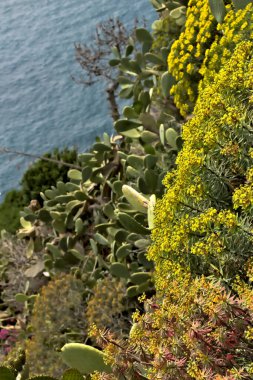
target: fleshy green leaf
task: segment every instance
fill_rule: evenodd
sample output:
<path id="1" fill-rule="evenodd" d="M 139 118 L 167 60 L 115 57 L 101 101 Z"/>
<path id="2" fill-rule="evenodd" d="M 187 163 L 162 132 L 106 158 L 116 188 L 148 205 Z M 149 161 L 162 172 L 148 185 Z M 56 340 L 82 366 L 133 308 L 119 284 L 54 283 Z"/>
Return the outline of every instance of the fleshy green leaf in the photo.
<path id="1" fill-rule="evenodd" d="M 173 77 L 170 73 L 166 71 L 166 72 L 163 73 L 161 77 L 161 82 L 162 90 L 164 97 L 168 97 L 170 92 L 171 87 L 172 87 L 175 82 L 174 78 Z"/>
<path id="2" fill-rule="evenodd" d="M 71 368 L 64 372 L 63 377 L 62 375 L 62 380 L 83 380 L 83 375 L 76 369 Z"/>
<path id="3" fill-rule="evenodd" d="M 211 11 L 213 15 L 217 21 L 218 23 L 222 23 L 226 14 L 226 9 L 223 0 L 209 0 L 209 3 Z"/>
<path id="4" fill-rule="evenodd" d="M 67 174 L 70 179 L 77 180 L 82 180 L 82 175 L 81 171 L 75 169 L 71 169 L 67 172 L 69 173 Z"/>
<path id="5" fill-rule="evenodd" d="M 96 371 L 111 373 L 111 367 L 105 363 L 104 358 L 105 356 L 103 352 L 93 347 L 79 343 L 68 343 L 60 350 L 62 351 L 61 356 L 65 364 L 66 364 L 70 367 L 75 368 L 83 374 L 88 374 L 92 373 Z"/>
<path id="6" fill-rule="evenodd" d="M 145 235 L 150 233 L 150 231 L 139 223 L 133 218 L 129 215 L 125 213 L 119 213 L 118 215 L 118 219 L 122 226 L 128 230 L 128 231 L 133 232 L 139 234 L 143 234 Z"/>
<path id="7" fill-rule="evenodd" d="M 110 273 L 114 276 L 120 278 L 129 278 L 130 274 L 128 269 L 125 265 L 121 263 L 115 262 L 116 263 L 112 263 L 110 267 Z"/>
<path id="8" fill-rule="evenodd" d="M 153 40 L 153 39 L 150 33 L 144 28 L 139 28 L 137 29 L 136 30 L 136 39 L 137 37 L 138 41 L 143 42 L 149 42 Z"/>

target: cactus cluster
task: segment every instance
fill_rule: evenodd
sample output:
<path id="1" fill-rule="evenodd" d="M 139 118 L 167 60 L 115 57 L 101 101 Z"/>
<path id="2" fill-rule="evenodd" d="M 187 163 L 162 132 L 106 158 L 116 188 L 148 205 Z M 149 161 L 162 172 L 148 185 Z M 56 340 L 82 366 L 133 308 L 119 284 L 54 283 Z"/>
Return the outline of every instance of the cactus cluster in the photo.
<path id="1" fill-rule="evenodd" d="M 150 229 L 154 227 L 153 214 L 155 198 L 160 198 L 164 191 L 162 179 L 168 169 L 173 167 L 176 156 L 182 145 L 180 134 L 181 127 L 177 117 L 166 115 L 164 109 L 151 110 L 157 100 L 157 94 L 153 96 L 153 89 L 161 85 L 167 95 L 169 80 L 166 65 L 169 46 L 158 52 L 153 49 L 154 38 L 145 28 L 137 28 L 135 42 L 131 37 L 123 55 L 117 48 L 112 49 L 114 56 L 108 63 L 112 66 L 117 66 L 119 71 L 118 81 L 121 87 L 119 97 L 132 99 L 132 105 L 124 107 L 122 117 L 113 124 L 118 135 L 111 137 L 104 133 L 103 138 L 98 138 L 90 151 L 79 155 L 78 159 L 81 164 L 81 170 L 73 169 L 68 171 L 69 182 L 58 181 L 56 185 L 40 194 L 45 204 L 39 210 L 25 209 L 21 218 L 22 228 L 18 232 L 19 237 L 29 239 L 30 250 L 42 252 L 45 272 L 52 276 L 60 272 L 70 270 L 82 279 L 88 287 L 92 288 L 98 279 L 102 278 L 108 273 L 117 278 L 124 279 L 127 285 L 127 295 L 131 298 L 153 289 L 151 272 L 154 265 L 144 257 L 149 241 Z M 183 5 L 179 2 L 169 6 L 168 10 L 178 19 L 177 11 Z"/>
<path id="2" fill-rule="evenodd" d="M 172 41 L 178 38 L 179 34 L 183 29 L 185 24 L 186 18 L 186 1 L 175 1 L 171 0 L 167 1 L 163 1 L 151 0 L 152 4 L 161 17 L 153 22 L 152 27 L 154 37 L 154 41 L 152 47 L 154 50 L 159 49 L 159 50 L 164 47 L 170 47 Z"/>
<path id="3" fill-rule="evenodd" d="M 126 107 L 123 112 L 129 117 L 115 122 L 115 127 L 121 135 L 110 138 L 106 133 L 101 141 L 99 138 L 90 151 L 79 155 L 79 160 L 83 163 L 82 170 L 70 169 L 68 175 L 70 180 L 66 183 L 58 182 L 55 187 L 45 191 L 41 196 L 44 200 L 44 206 L 38 210 L 25 209 L 21 220 L 23 227 L 19 232 L 19 236 L 29 238 L 32 248 L 43 252 L 44 270 L 52 276 L 59 272 L 70 270 L 81 278 L 87 285 L 91 287 L 108 272 L 119 278 L 125 278 L 129 284 L 127 294 L 131 297 L 135 296 L 152 287 L 151 275 L 141 274 L 152 270 L 152 263 L 145 258 L 146 249 L 149 244 L 150 226 L 152 226 L 152 210 L 150 198 L 153 193 L 158 199 L 163 193 L 162 179 L 169 166 L 173 167 L 176 155 L 181 146 L 180 134 L 180 126 L 174 119 L 166 125 L 160 125 L 149 113 L 133 114 L 133 109 Z M 137 137 L 129 137 L 135 133 Z M 132 132 L 127 136 L 123 135 Z"/>
<path id="4" fill-rule="evenodd" d="M 152 217 L 150 197 L 153 193 L 159 198 L 163 193 L 162 179 L 166 169 L 165 161 L 173 163 L 178 147 L 178 132 L 171 128 L 164 129 L 153 133 L 155 140 L 139 147 L 139 154 L 127 140 L 120 141 L 105 135 L 104 141 L 98 141 L 90 152 L 79 155 L 84 164 L 82 172 L 71 168 L 69 172 L 70 181 L 66 183 L 58 182 L 56 186 L 40 195 L 44 198 L 44 207 L 36 211 L 24 210 L 23 228 L 19 232 L 19 236 L 29 237 L 30 243 L 35 249 L 43 247 L 44 270 L 52 276 L 60 272 L 70 270 L 81 278 L 87 286 L 93 287 L 98 279 L 103 277 L 105 273 L 109 273 L 118 278 L 125 278 L 129 283 L 127 295 L 133 297 L 152 287 L 151 275 L 140 275 L 153 269 L 152 263 L 145 258 L 146 249 L 149 244 L 150 227 L 152 223 Z M 148 145 L 150 153 L 146 154 L 145 149 Z M 44 235 L 45 227 L 48 232 Z"/>

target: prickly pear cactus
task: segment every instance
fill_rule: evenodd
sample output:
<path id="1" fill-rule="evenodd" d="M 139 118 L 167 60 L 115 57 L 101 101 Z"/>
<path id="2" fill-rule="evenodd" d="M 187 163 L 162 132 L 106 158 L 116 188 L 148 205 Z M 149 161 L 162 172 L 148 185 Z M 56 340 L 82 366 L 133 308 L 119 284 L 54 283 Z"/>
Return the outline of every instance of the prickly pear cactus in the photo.
<path id="1" fill-rule="evenodd" d="M 112 370 L 110 365 L 106 363 L 106 358 L 104 353 L 93 347 L 86 345 L 78 343 L 69 343 L 64 346 L 61 350 L 61 357 L 64 362 L 69 366 L 77 369 L 80 373 L 85 374 L 90 374 L 96 371 L 110 373 Z"/>
<path id="2" fill-rule="evenodd" d="M 52 276 L 61 271 L 71 270 L 84 281 L 86 285 L 92 288 L 98 279 L 103 277 L 109 272 L 116 277 L 130 277 L 129 286 L 134 286 L 129 294 L 133 297 L 144 291 L 152 288 L 151 276 L 140 288 L 131 282 L 131 276 L 136 272 L 143 272 L 152 270 L 152 263 L 146 259 L 145 254 L 149 241 L 150 229 L 153 225 L 150 221 L 149 202 L 151 195 L 155 194 L 159 199 L 163 193 L 162 179 L 166 170 L 173 162 L 180 147 L 178 124 L 175 129 L 163 127 L 162 143 L 161 133 L 145 131 L 156 136 L 151 142 L 138 145 L 132 139 L 120 137 L 114 138 L 104 135 L 104 141 L 98 140 L 89 153 L 80 154 L 79 158 L 83 163 L 83 171 L 72 169 L 68 173 L 70 181 L 66 183 L 60 182 L 43 194 L 44 207 L 37 211 L 25 210 L 22 218 L 23 227 L 19 233 L 21 237 L 28 237 L 34 251 L 43 249 L 44 263 L 44 269 Z M 123 125 L 128 131 L 132 121 L 126 118 L 118 121 L 117 126 Z M 147 244 L 138 245 L 140 240 L 146 240 Z M 115 269 L 125 267 L 124 273 Z M 150 115 L 153 126 L 156 121 Z M 142 121 L 147 120 L 147 113 Z M 147 154 L 144 149 L 149 150 Z"/>

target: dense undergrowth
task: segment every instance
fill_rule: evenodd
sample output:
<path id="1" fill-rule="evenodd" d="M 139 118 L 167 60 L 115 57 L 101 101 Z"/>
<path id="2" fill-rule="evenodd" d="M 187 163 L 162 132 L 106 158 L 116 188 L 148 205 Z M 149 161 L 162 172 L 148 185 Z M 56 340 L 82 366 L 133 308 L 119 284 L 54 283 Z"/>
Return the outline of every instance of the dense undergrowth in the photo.
<path id="1" fill-rule="evenodd" d="M 252 176 L 253 154 L 252 148 L 253 60 L 252 20 L 253 6 L 250 1 L 169 1 L 151 0 L 161 17 L 153 25 L 152 35 L 143 28 L 136 29 L 135 38 L 130 40 L 124 54 L 114 49 L 114 58 L 108 63 L 118 69 L 118 81 L 121 87 L 120 96 L 132 100 L 114 125 L 117 135 L 98 138 L 89 152 L 79 154 L 78 158 L 81 168 L 68 170 L 68 179 L 59 181 L 39 194 L 44 203 L 37 207 L 26 207 L 22 213 L 21 225 L 16 238 L 3 234 L 1 242 L 1 270 L 3 298 L 2 339 L 2 354 L 4 366 L 0 368 L 1 380 L 15 380 L 17 373 L 24 380 L 46 374 L 41 380 L 60 378 L 64 380 L 101 379 L 139 379 L 232 380 L 253 378 L 253 343 Z M 14 258 L 20 254 L 23 270 L 18 270 Z M 15 285 L 14 276 L 22 276 L 22 286 Z M 66 365 L 73 368 L 63 374 Z"/>

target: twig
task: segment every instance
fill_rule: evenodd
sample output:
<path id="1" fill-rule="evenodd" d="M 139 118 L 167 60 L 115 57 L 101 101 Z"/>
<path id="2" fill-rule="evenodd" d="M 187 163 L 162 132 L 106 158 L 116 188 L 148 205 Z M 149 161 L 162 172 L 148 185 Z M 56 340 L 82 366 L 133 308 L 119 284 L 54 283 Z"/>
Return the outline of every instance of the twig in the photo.
<path id="1" fill-rule="evenodd" d="M 0 147 L 0 154 L 2 154 L 6 153 L 24 156 L 29 157 L 34 159 L 38 159 L 50 162 L 71 168 L 81 170 L 82 168 L 81 166 L 73 164 L 67 163 L 66 162 L 55 159 L 42 156 L 40 156 L 28 153 L 18 151 L 4 147 Z"/>

